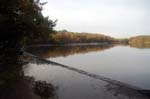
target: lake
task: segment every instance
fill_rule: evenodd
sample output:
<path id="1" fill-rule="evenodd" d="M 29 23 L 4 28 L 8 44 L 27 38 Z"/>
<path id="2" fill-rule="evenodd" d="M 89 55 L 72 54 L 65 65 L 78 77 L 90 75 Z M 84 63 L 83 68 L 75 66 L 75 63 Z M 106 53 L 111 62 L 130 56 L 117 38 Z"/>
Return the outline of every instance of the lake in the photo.
<path id="1" fill-rule="evenodd" d="M 85 71 L 90 74 L 94 74 L 99 76 L 108 78 L 113 81 L 121 82 L 140 89 L 141 90 L 145 90 L 150 91 L 150 48 L 138 48 L 132 47 L 125 45 L 99 45 L 81 46 L 77 46 L 45 46 L 39 47 L 41 46 L 28 47 L 27 51 L 33 54 L 41 57 L 45 59 L 69 66 L 76 69 Z M 34 77 L 35 80 L 40 81 L 38 80 L 45 81 L 52 84 L 57 87 L 57 98 L 60 99 L 121 99 L 146 99 L 138 93 L 131 88 L 127 88 L 121 87 L 109 82 L 99 79 L 94 79 L 97 77 L 90 77 L 85 73 L 82 74 L 75 71 L 72 71 L 66 68 L 62 68 L 61 66 L 56 66 L 51 64 L 37 63 L 31 63 L 25 65 L 24 72 L 26 76 Z"/>

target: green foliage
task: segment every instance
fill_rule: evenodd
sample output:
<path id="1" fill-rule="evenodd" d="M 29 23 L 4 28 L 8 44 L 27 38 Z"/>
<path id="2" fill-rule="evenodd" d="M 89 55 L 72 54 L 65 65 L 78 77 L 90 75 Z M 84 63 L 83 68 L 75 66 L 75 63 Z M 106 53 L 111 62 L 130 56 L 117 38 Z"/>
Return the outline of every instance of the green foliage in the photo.
<path id="1" fill-rule="evenodd" d="M 49 37 L 49 34 L 53 31 L 53 27 L 56 25 L 56 21 L 53 21 L 48 18 L 49 17 L 44 17 L 41 12 L 42 10 L 42 6 L 46 3 L 40 3 L 40 1 L 38 0 L 37 1 L 33 0 L 0 0 L 0 79 L 1 77 L 0 81 L 1 85 L 3 83 L 12 82 L 16 80 L 19 75 L 20 78 L 20 72 L 21 66 L 23 64 L 19 64 L 20 58 L 19 53 L 20 49 L 22 45 L 21 43 L 24 42 L 29 42 L 34 39 L 39 37 L 43 39 Z M 18 70 L 17 67 L 18 66 L 20 67 Z"/>
<path id="2" fill-rule="evenodd" d="M 0 36 L 2 37 L 1 41 L 6 40 L 4 39 L 10 40 L 12 37 L 12 39 L 16 39 L 19 41 L 21 41 L 25 36 L 31 39 L 33 39 L 39 37 L 44 38 L 48 37 L 51 32 L 52 32 L 53 28 L 56 24 L 56 21 L 53 21 L 48 18 L 50 17 L 44 17 L 41 12 L 42 10 L 42 5 L 46 4 L 44 3 L 40 3 L 40 1 L 38 0 L 37 1 L 33 0 L 1 0 L 0 3 L 0 29 L 1 33 Z"/>

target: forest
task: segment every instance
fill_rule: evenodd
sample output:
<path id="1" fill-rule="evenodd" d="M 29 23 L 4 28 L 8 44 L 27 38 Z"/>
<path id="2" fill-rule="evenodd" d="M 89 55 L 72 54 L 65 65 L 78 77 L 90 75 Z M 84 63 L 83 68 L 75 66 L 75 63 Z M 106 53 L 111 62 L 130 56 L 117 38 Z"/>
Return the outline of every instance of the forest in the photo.
<path id="1" fill-rule="evenodd" d="M 150 48 L 150 36 L 146 35 L 142 35 L 144 36 L 139 36 L 131 37 L 128 42 L 129 42 L 129 45 L 133 47 L 142 48 Z"/>
<path id="2" fill-rule="evenodd" d="M 41 44 L 72 44 L 76 43 L 74 44 L 85 43 L 97 43 L 101 44 L 99 43 L 105 44 L 103 43 L 107 44 L 105 43 L 110 44 L 128 44 L 128 40 L 129 40 L 128 38 L 124 38 L 120 39 L 105 35 L 98 33 L 92 33 L 80 32 L 82 33 L 76 32 L 72 32 L 65 30 L 58 30 L 60 31 L 55 31 L 51 33 L 50 34 L 47 38 L 41 38 L 41 37 L 33 39 L 27 38 L 26 39 L 24 42 L 28 45 Z"/>
<path id="3" fill-rule="evenodd" d="M 150 43 L 150 36 L 146 35 L 148 36 L 144 35 L 146 36 L 140 36 L 132 37 L 129 39 L 129 43 Z"/>
<path id="4" fill-rule="evenodd" d="M 68 32 L 60 31 L 56 33 L 51 35 L 50 37 L 51 41 L 51 42 L 58 43 L 87 43 L 102 42 L 106 42 L 110 43 L 116 41 L 115 39 L 109 36 L 107 36 L 100 34 L 96 34 L 84 33 L 80 33 Z"/>

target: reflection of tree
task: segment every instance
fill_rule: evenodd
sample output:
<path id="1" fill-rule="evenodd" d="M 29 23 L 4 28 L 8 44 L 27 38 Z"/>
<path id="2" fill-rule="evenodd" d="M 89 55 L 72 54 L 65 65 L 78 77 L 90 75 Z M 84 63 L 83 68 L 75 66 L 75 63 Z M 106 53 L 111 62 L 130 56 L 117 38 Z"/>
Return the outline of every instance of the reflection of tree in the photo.
<path id="1" fill-rule="evenodd" d="M 52 84 L 50 84 L 46 83 L 46 84 L 42 82 L 43 83 L 34 85 L 35 81 L 34 82 L 33 78 L 29 77 L 24 77 L 22 78 L 15 80 L 17 81 L 11 82 L 5 82 L 5 86 L 4 84 L 3 87 L 0 88 L 0 99 L 50 99 L 48 98 L 53 99 L 57 99 L 56 92 L 55 86 L 54 88 Z M 35 91 L 35 87 L 36 88 L 39 87 L 41 88 Z M 38 81 L 35 82 L 38 83 Z M 37 93 L 39 92 L 40 94 Z"/>
<path id="2" fill-rule="evenodd" d="M 150 48 L 150 43 L 144 43 L 141 42 L 137 43 L 130 43 L 131 48 L 132 47 L 139 48 Z"/>
<path id="3" fill-rule="evenodd" d="M 136 36 L 138 37 L 133 37 L 129 39 L 129 43 L 131 47 L 142 48 L 150 48 L 150 36 Z"/>
<path id="4" fill-rule="evenodd" d="M 91 45 L 81 46 L 83 45 L 79 46 L 80 45 L 76 46 L 44 46 L 40 47 L 42 46 L 31 47 L 27 48 L 27 51 L 33 54 L 41 57 L 44 58 L 57 57 L 62 56 L 64 57 L 75 54 L 81 54 L 97 51 L 103 51 L 111 48 L 117 45 L 105 44 L 107 45 Z M 132 47 L 139 48 L 150 48 L 150 43 L 130 43 L 129 45 Z M 126 46 L 125 44 L 124 46 Z"/>
<path id="5" fill-rule="evenodd" d="M 39 56 L 45 58 L 53 57 L 64 56 L 64 57 L 69 55 L 83 53 L 81 54 L 95 51 L 102 51 L 113 47 L 113 45 L 90 45 L 88 46 L 57 46 L 53 47 L 55 46 L 51 47 L 53 46 L 47 47 L 49 46 L 45 47 L 34 47 L 30 48 L 30 46 L 27 50 L 27 51 Z"/>
<path id="6" fill-rule="evenodd" d="M 45 82 L 47 81 L 36 81 L 33 83 L 33 87 L 35 94 L 39 95 L 41 98 L 42 99 L 47 99 L 55 97 L 56 95 L 55 90 L 57 89 L 51 84 Z"/>
<path id="7" fill-rule="evenodd" d="M 110 94 L 113 95 L 111 94 L 115 95 L 111 97 L 115 97 L 115 99 L 123 99 L 120 97 L 125 97 L 125 99 L 131 99 L 129 98 L 134 99 L 132 98 L 137 99 L 149 99 L 148 96 L 149 98 L 149 93 L 150 91 L 148 90 L 144 91 L 146 90 L 142 90 L 142 89 L 135 86 L 130 85 L 122 82 L 118 81 L 108 78 L 98 75 L 90 73 L 86 71 L 80 69 L 74 68 L 70 66 L 64 65 L 59 63 L 53 62 L 49 60 L 43 59 L 39 57 L 35 56 L 35 57 L 33 56 L 31 61 L 30 59 L 30 62 L 38 65 L 38 64 L 42 64 L 42 66 L 44 66 L 43 64 L 49 64 L 61 67 L 62 68 L 63 68 L 79 73 L 90 77 L 104 81 L 109 83 L 109 84 L 105 86 L 106 92 L 112 93 Z M 40 88 L 38 89 L 48 89 L 44 87 Z M 41 83 L 42 86 L 46 86 L 45 85 Z M 40 92 L 40 93 L 44 93 L 42 92 L 44 91 Z M 28 55 L 30 54 L 29 52 Z"/>
<path id="8" fill-rule="evenodd" d="M 22 64 L 20 64 L 19 65 L 17 57 L 18 58 L 16 51 L 17 50 L 12 48 L 8 48 L 6 49 L 0 50 L 0 99 L 42 99 L 39 96 L 34 93 L 33 88 L 34 79 L 30 77 L 25 77 L 23 73 Z M 50 88 L 51 92 L 56 91 L 53 89 L 52 91 Z M 54 97 L 57 94 L 53 94 Z M 52 88 L 52 85 L 51 86 Z"/>

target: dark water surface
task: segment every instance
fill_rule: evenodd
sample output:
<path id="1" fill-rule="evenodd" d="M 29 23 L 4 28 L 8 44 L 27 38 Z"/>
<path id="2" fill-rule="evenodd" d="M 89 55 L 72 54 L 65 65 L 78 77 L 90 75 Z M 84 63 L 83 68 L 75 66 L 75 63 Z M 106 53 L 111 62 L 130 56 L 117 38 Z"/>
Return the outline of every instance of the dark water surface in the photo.
<path id="1" fill-rule="evenodd" d="M 48 60 L 50 60 L 81 70 L 83 70 L 89 73 L 98 75 L 104 77 L 110 78 L 110 79 L 129 84 L 129 85 L 138 87 L 139 88 L 145 90 L 150 90 L 150 49 L 148 48 L 138 49 L 140 48 L 135 48 L 127 46 L 123 46 L 103 45 L 97 46 L 93 45 L 95 46 L 70 46 L 40 47 L 30 47 L 28 51 L 29 52 Z M 51 65 L 52 64 L 40 64 L 30 63 L 25 66 L 24 71 L 24 72 L 26 76 L 34 77 L 36 81 L 40 80 L 45 81 L 49 83 L 51 83 L 55 86 L 57 86 L 57 93 L 58 99 L 146 99 L 134 90 L 126 88 L 111 84 L 102 80 L 100 80 L 68 70 L 67 69 Z"/>

